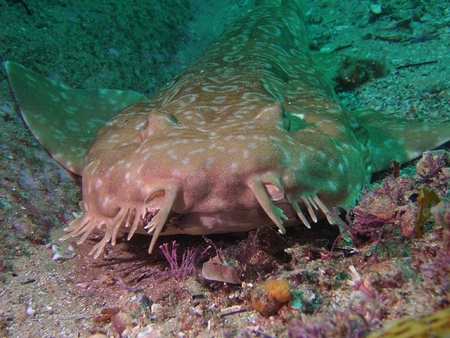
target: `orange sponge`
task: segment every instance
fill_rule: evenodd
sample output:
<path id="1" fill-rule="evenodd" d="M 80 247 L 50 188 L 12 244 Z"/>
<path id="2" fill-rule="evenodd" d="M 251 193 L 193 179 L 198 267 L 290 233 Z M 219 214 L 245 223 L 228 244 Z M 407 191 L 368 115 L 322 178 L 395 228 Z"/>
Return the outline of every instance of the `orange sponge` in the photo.
<path id="1" fill-rule="evenodd" d="M 287 303 L 292 299 L 292 295 L 289 286 L 288 282 L 284 280 L 268 280 L 257 285 L 251 293 L 251 301 L 253 308 L 259 312 L 264 315 L 271 315 L 276 314 L 283 305 Z"/>

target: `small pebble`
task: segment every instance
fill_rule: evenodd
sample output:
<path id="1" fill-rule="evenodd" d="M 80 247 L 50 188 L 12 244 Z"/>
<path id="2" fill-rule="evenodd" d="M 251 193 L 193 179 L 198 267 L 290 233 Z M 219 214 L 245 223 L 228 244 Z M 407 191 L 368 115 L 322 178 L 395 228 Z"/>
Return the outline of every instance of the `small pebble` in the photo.
<path id="1" fill-rule="evenodd" d="M 34 315 L 36 311 L 31 307 L 29 307 L 26 309 L 26 313 L 29 317 L 30 316 Z"/>

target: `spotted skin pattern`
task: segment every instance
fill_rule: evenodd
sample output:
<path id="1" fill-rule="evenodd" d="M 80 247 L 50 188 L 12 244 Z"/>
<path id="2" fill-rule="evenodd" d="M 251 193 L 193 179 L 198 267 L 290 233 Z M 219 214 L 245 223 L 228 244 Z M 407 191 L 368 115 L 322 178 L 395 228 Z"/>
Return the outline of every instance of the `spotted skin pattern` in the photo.
<path id="1" fill-rule="evenodd" d="M 129 240 L 135 232 L 153 234 L 149 249 L 151 253 L 159 235 L 227 233 L 248 231 L 264 224 L 272 224 L 285 234 L 285 226 L 302 223 L 308 227 L 323 215 L 333 224 L 332 209 L 353 204 L 359 192 L 368 182 L 372 173 L 387 167 L 392 159 L 403 162 L 418 156 L 423 150 L 435 147 L 449 139 L 450 132 L 440 125 L 426 125 L 384 117 L 371 110 L 354 113 L 347 112 L 339 103 L 328 80 L 315 64 L 309 50 L 301 11 L 293 5 L 257 8 L 239 20 L 211 44 L 199 59 L 164 88 L 144 102 L 134 96 L 128 103 L 135 103 L 121 111 L 100 129 L 87 156 L 75 150 L 71 160 L 60 155 L 59 162 L 82 177 L 83 199 L 80 204 L 84 214 L 69 224 L 67 237 L 79 237 L 80 244 L 97 228 L 105 228 L 104 238 L 92 248 L 91 254 L 98 257 L 107 243 L 115 244 L 119 231 L 127 231 Z M 22 106 L 14 76 L 12 63 L 9 76 L 15 96 Z M 428 133 L 418 145 L 416 133 Z M 31 72 L 27 77 L 37 83 L 41 79 Z M 57 84 L 48 84 L 50 91 L 58 91 Z M 25 117 L 32 114 L 22 111 Z M 52 144 L 47 147 L 52 154 Z"/>

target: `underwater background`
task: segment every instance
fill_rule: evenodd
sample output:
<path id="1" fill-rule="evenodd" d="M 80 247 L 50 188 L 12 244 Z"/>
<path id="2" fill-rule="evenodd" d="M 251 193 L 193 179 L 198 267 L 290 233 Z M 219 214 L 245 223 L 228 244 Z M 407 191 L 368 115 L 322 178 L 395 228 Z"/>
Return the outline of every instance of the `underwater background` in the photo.
<path id="1" fill-rule="evenodd" d="M 266 241 L 263 233 L 253 233 L 246 237 L 221 236 L 208 238 L 228 260 L 237 262 L 237 269 L 246 276 L 240 285 L 206 282 L 201 275 L 199 262 L 185 271 L 178 271 L 183 254 L 210 245 L 202 237 L 162 237 L 159 242 L 167 243 L 166 252 L 177 249 L 179 262 L 172 266 L 163 251 L 146 256 L 146 238 L 120 243 L 102 259 L 94 260 L 87 255 L 90 243 L 79 246 L 59 242 L 63 229 L 79 210 L 81 191 L 76 180 L 50 158 L 23 124 L 10 91 L 4 67 L 0 71 L 0 284 L 0 337 L 88 337 L 95 333 L 116 337 L 254 337 L 362 337 L 381 328 L 386 322 L 410 315 L 418 316 L 437 312 L 450 306 L 450 256 L 448 213 L 450 160 L 447 147 L 405 167 L 376 175 L 373 188 L 366 192 L 353 213 L 353 240 L 350 244 L 339 237 L 335 248 L 331 248 L 339 234 L 337 229 L 318 225 L 311 230 L 295 229 L 283 238 Z M 195 60 L 208 43 L 237 18 L 258 5 L 258 1 L 205 0 L 131 1 L 0 0 L 0 54 L 3 61 L 15 61 L 43 75 L 74 88 L 104 88 L 127 89 L 150 95 Z M 450 117 L 450 12 L 448 1 L 391 0 L 381 1 L 318 1 L 304 1 L 311 49 L 323 58 L 330 54 L 330 68 L 340 100 L 347 109 L 374 108 L 388 114 L 424 121 L 448 121 Z M 264 314 L 270 304 L 256 305 L 251 296 L 260 288 L 272 288 L 258 282 L 269 278 L 285 281 L 291 295 L 282 308 L 269 315 Z M 383 218 L 371 232 L 365 232 L 365 217 Z M 438 316 L 441 329 L 450 325 L 447 313 Z M 419 216 L 423 232 L 419 236 L 415 231 Z M 446 202 L 445 206 L 432 213 L 439 201 Z M 416 330 L 425 324 L 409 321 Z M 244 258 L 236 254 L 249 247 Z M 206 255 L 213 256 L 217 253 L 211 248 Z M 428 170 L 439 166 L 438 173 Z"/>

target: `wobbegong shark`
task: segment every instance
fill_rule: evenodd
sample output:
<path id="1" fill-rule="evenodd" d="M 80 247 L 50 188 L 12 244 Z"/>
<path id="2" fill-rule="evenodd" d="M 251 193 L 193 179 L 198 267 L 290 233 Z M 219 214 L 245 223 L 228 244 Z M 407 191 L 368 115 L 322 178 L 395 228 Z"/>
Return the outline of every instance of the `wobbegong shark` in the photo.
<path id="1" fill-rule="evenodd" d="M 6 62 L 6 68 L 11 88 L 25 122 L 36 138 L 55 160 L 68 170 L 82 177 L 81 215 L 69 224 L 65 238 L 79 237 L 78 243 L 85 241 L 96 228 L 104 229 L 104 237 L 89 252 L 97 258 L 108 243 L 115 245 L 119 232 L 128 232 L 128 240 L 136 233 L 152 234 L 149 248 L 151 254 L 160 235 L 186 234 L 190 235 L 244 232 L 269 224 L 285 234 L 285 226 L 303 224 L 308 227 L 319 218 L 326 217 L 331 224 L 336 220 L 332 209 L 353 205 L 359 193 L 368 183 L 373 173 L 388 168 L 392 160 L 404 163 L 417 157 L 424 151 L 436 147 L 450 140 L 450 123 L 422 123 L 386 116 L 371 109 L 349 112 L 339 102 L 331 84 L 309 50 L 304 19 L 300 6 L 293 1 L 284 6 L 275 1 L 256 8 L 242 17 L 212 43 L 195 62 L 149 98 L 132 91 L 106 90 L 76 90 L 47 79 L 14 62 Z"/>

